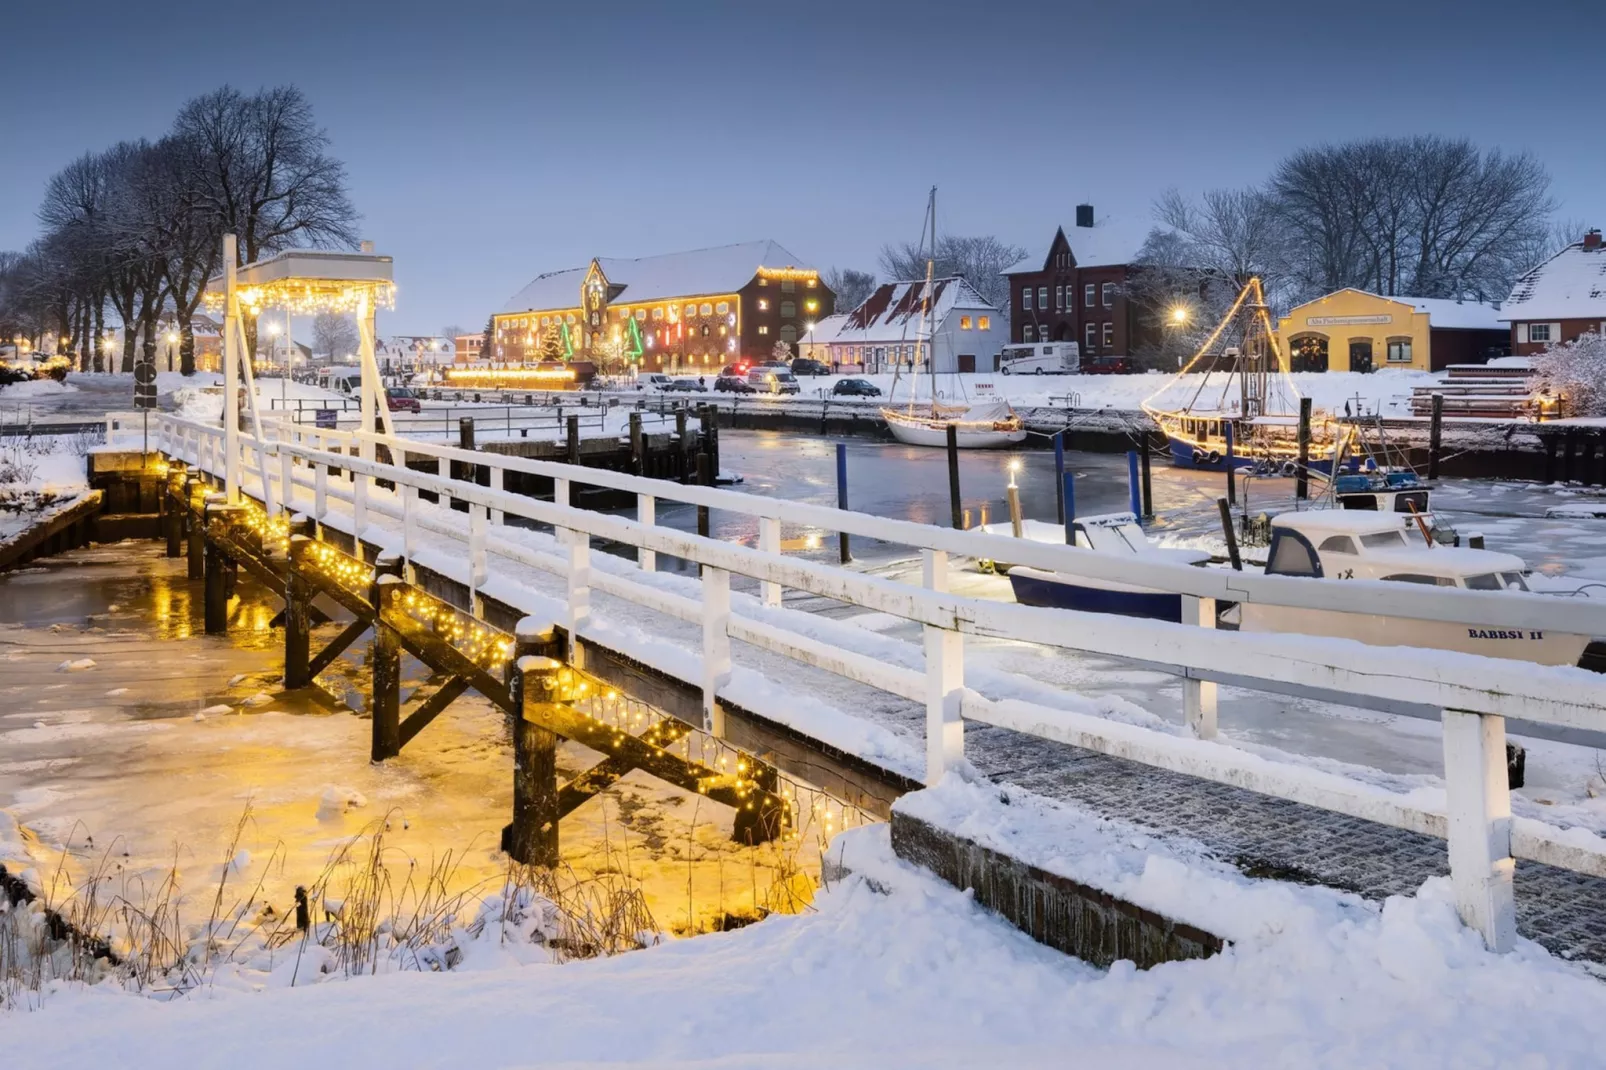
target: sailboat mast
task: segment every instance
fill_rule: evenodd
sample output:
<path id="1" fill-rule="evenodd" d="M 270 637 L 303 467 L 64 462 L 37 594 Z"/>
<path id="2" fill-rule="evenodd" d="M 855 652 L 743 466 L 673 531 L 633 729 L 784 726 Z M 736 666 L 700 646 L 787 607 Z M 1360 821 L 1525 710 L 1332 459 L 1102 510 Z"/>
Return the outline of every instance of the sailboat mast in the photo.
<path id="1" fill-rule="evenodd" d="M 934 353 L 929 351 L 931 307 L 934 283 L 934 268 L 936 245 L 935 186 L 932 186 L 929 197 L 929 214 L 930 246 L 922 318 L 922 331 L 926 334 L 928 351 L 926 355 L 931 372 L 931 400 L 933 415 L 937 412 L 937 385 Z"/>

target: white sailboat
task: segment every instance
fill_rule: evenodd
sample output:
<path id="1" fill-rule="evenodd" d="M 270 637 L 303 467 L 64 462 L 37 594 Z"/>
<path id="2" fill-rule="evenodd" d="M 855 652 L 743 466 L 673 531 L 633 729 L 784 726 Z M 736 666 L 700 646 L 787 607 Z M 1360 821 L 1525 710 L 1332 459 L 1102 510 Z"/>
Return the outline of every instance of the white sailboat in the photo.
<path id="1" fill-rule="evenodd" d="M 915 342 L 908 401 L 901 409 L 890 405 L 880 410 L 894 438 L 907 445 L 946 448 L 951 428 L 958 448 L 967 449 L 995 448 L 1022 443 L 1027 433 L 1022 421 L 1004 399 L 987 399 L 964 405 L 943 405 L 938 400 L 936 386 L 936 364 L 929 350 L 934 321 L 933 310 L 935 255 L 935 186 L 930 191 L 925 229 L 930 244 L 926 277 L 921 297 L 921 312 Z M 917 399 L 922 361 L 930 365 L 930 396 L 924 404 Z"/>

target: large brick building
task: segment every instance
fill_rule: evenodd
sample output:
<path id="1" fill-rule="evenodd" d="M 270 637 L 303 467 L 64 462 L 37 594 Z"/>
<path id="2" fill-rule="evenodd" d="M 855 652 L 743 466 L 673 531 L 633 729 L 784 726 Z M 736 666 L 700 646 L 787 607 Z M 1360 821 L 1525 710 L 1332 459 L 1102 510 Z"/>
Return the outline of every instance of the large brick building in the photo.
<path id="1" fill-rule="evenodd" d="M 1588 331 L 1606 332 L 1606 247 L 1597 228 L 1519 278 L 1501 312 L 1500 319 L 1510 323 L 1512 353 L 1521 356 L 1537 353 L 1553 343 L 1571 341 Z"/>
<path id="2" fill-rule="evenodd" d="M 1140 323 L 1139 311 L 1125 298 L 1126 283 L 1136 269 L 1131 264 L 1140 244 L 1109 225 L 1095 225 L 1092 205 L 1077 205 L 1075 227 L 1057 229 L 1047 247 L 1005 270 L 1010 282 L 1010 336 L 1013 343 L 1078 342 L 1084 363 L 1103 357 L 1126 357 L 1148 340 L 1148 329 Z"/>
<path id="3" fill-rule="evenodd" d="M 795 356 L 798 342 L 818 320 L 834 312 L 834 295 L 817 274 L 773 241 L 760 241 L 637 259 L 596 258 L 588 266 L 540 275 L 516 295 L 494 319 L 494 351 L 480 358 L 499 363 L 525 363 L 546 357 L 589 359 L 600 363 L 617 352 L 639 371 L 714 371 L 736 359 L 768 360 L 778 342 L 787 342 Z"/>

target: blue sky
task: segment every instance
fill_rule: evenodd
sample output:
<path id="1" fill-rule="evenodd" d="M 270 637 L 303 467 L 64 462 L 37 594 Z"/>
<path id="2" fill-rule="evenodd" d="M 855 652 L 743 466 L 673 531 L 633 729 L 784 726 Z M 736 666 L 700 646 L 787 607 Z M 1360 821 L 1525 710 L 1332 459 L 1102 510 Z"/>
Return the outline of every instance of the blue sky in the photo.
<path id="1" fill-rule="evenodd" d="M 304 89 L 347 167 L 364 234 L 397 259 L 398 305 L 380 330 L 423 334 L 456 322 L 474 330 L 533 275 L 603 255 L 629 257 L 771 236 L 809 264 L 872 267 L 881 243 L 918 237 L 926 188 L 939 186 L 939 227 L 1038 246 L 1081 200 L 1141 234 L 1157 193 L 1254 182 L 1299 144 L 1380 134 L 1466 134 L 1484 145 L 1535 152 L 1552 173 L 1560 217 L 1606 225 L 1606 138 L 1601 137 L 1599 43 L 1606 32 L 1606 5 L 1598 2 L 1273 4 L 928 2 L 599 4 L 361 3 L 246 5 L 89 0 L 8 11 L 9 75 L 0 96 L 0 248 L 20 248 L 37 233 L 33 213 L 48 175 L 84 150 L 163 131 L 184 99 L 228 81 L 246 89 L 292 81 Z"/>

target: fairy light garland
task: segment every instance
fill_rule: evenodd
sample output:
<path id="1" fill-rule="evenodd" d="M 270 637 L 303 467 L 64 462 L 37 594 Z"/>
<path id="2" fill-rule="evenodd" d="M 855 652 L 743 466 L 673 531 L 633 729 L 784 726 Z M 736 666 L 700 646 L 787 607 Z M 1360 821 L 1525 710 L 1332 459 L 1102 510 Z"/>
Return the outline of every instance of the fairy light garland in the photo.
<path id="1" fill-rule="evenodd" d="M 348 590 L 366 597 L 375 575 L 373 568 L 325 543 L 317 542 L 310 544 L 307 555 L 314 569 L 325 578 Z"/>
<path id="2" fill-rule="evenodd" d="M 505 633 L 490 627 L 457 607 L 410 587 L 397 601 L 400 609 L 415 622 L 428 628 L 433 636 L 445 642 L 478 667 L 492 673 L 499 673 L 511 658 L 514 650 L 514 642 Z"/>
<path id="3" fill-rule="evenodd" d="M 396 285 L 386 279 L 361 282 L 297 277 L 250 287 L 237 287 L 236 293 L 240 306 L 249 314 L 255 316 L 265 309 L 283 310 L 295 315 L 311 316 L 323 313 L 347 314 L 361 310 L 365 306 L 375 309 L 394 309 Z M 226 303 L 226 291 L 209 289 L 202 296 L 208 311 L 221 311 Z"/>

